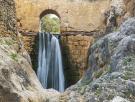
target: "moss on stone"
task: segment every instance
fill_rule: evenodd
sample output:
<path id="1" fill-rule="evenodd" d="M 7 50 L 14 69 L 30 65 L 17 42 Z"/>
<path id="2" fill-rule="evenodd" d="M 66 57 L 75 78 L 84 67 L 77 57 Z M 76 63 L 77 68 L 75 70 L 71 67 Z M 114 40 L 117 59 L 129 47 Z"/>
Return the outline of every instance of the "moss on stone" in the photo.
<path id="1" fill-rule="evenodd" d="M 8 45 L 9 46 L 15 44 L 16 43 L 18 42 L 16 42 L 12 39 L 8 37 L 3 37 L 5 38 L 0 39 L 0 44 L 3 45 Z"/>
<path id="2" fill-rule="evenodd" d="M 18 57 L 17 53 L 11 53 L 10 56 L 14 61 L 18 61 Z"/>
<path id="3" fill-rule="evenodd" d="M 123 64 L 122 62 L 123 65 L 124 71 L 125 69 L 123 77 L 122 78 L 126 80 L 128 80 L 134 78 L 135 73 L 135 69 L 134 64 L 135 66 L 135 56 L 133 55 L 126 57 L 123 59 Z"/>
<path id="4" fill-rule="evenodd" d="M 84 86 L 80 89 L 80 93 L 83 95 L 85 93 L 86 85 Z"/>
<path id="5" fill-rule="evenodd" d="M 97 88 L 96 92 L 95 90 L 95 95 L 98 96 L 101 94 L 102 90 L 99 88 Z"/>
<path id="6" fill-rule="evenodd" d="M 128 65 L 129 61 L 130 63 L 132 59 L 131 57 L 126 57 L 123 62 L 125 64 L 123 65 Z"/>
<path id="7" fill-rule="evenodd" d="M 101 70 L 95 72 L 94 75 L 95 78 L 99 78 L 103 73 L 104 72 L 101 68 Z"/>

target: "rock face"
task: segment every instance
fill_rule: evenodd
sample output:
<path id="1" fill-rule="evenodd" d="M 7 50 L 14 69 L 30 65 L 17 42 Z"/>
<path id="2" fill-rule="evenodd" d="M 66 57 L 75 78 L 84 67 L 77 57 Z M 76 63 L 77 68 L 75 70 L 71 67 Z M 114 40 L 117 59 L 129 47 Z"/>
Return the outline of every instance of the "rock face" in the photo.
<path id="1" fill-rule="evenodd" d="M 0 0 L 0 36 L 9 36 L 7 35 L 14 36 L 16 33 L 17 28 L 16 30 L 16 23 L 17 25 L 16 21 L 15 10 L 15 2 L 14 4 L 13 0 Z"/>
<path id="2" fill-rule="evenodd" d="M 18 34 L 18 39 L 17 36 L 16 22 L 15 9 L 15 4 L 13 0 L 0 0 L 0 45 L 0 101 L 3 102 L 38 102 L 55 101 L 53 100 L 57 101 L 58 97 L 56 98 L 54 97 L 59 95 L 59 93 L 55 91 L 51 90 L 45 91 L 47 90 L 43 89 L 41 85 L 36 76 L 36 75 L 31 66 L 31 62 L 29 56 L 25 50 L 24 49 Z"/>
<path id="3" fill-rule="evenodd" d="M 56 93 L 54 94 L 53 95 L 58 95 L 58 93 L 56 92 L 51 91 L 50 90 L 50 94 L 43 89 L 41 85 L 36 76 L 36 75 L 32 69 L 30 64 L 27 58 L 28 58 L 25 52 L 17 52 L 19 51 L 17 43 L 15 41 L 10 38 L 6 37 L 0 39 L 0 77 L 0 101 L 5 102 L 42 102 L 47 100 L 46 98 L 51 95 L 52 95 L 51 93 Z"/>
<path id="4" fill-rule="evenodd" d="M 122 24 L 119 31 L 109 34 L 99 40 L 93 45 L 92 46 L 89 51 L 89 68 L 86 72 L 82 79 L 75 85 L 66 90 L 65 94 L 61 97 L 65 97 L 66 100 L 69 100 L 69 102 L 135 102 L 135 97 L 134 99 L 135 93 L 135 89 L 134 91 L 135 83 L 135 55 L 135 18 L 130 18 Z M 117 101 L 115 100 L 118 99 Z"/>
<path id="5" fill-rule="evenodd" d="M 129 102 L 129 101 L 125 99 L 118 96 L 117 96 L 110 102 Z"/>
<path id="6" fill-rule="evenodd" d="M 118 31 L 107 35 L 96 42 L 89 50 L 89 56 L 88 65 L 89 69 L 87 70 L 85 74 L 79 82 L 66 90 L 65 92 L 60 95 L 59 93 L 53 90 L 47 90 L 43 89 L 34 72 L 31 66 L 31 62 L 27 53 L 23 48 L 20 38 L 17 41 L 17 33 L 15 16 L 14 7 L 15 9 L 13 0 L 0 0 L 0 36 L 1 34 L 0 43 L 0 101 L 5 102 L 123 102 L 121 101 L 130 102 L 135 102 L 135 18 L 131 18 L 123 23 Z M 132 5 L 133 2 L 131 3 L 127 0 L 127 4 Z M 133 8 L 127 8 L 132 10 L 130 11 L 134 12 Z M 112 21 L 107 24 L 111 25 Z M 109 16 L 110 19 L 113 16 Z M 116 5 L 118 3 L 113 4 Z M 117 1 L 123 1 L 119 0 Z M 111 14 L 113 13 L 108 13 Z"/>

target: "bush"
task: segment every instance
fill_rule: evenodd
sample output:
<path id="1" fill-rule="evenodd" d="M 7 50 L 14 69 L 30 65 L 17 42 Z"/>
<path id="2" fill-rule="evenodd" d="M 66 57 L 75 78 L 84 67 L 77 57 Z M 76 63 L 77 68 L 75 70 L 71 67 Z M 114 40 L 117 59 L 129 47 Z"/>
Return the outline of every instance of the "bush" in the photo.
<path id="1" fill-rule="evenodd" d="M 49 32 L 56 33 L 60 33 L 60 22 L 59 18 L 54 17 L 50 17 L 50 15 L 48 15 L 44 16 L 41 20 L 41 31 L 44 32 Z"/>

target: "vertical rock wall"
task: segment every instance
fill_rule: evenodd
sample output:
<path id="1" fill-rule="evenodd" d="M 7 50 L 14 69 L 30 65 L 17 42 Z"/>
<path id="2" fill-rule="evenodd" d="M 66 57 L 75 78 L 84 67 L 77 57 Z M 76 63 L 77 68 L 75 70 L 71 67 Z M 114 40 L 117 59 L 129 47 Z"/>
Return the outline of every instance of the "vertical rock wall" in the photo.
<path id="1" fill-rule="evenodd" d="M 15 4 L 13 0 L 0 0 L 0 102 L 47 102 L 48 99 L 50 101 L 56 96 L 50 96 L 52 95 L 52 91 L 47 92 L 45 89 L 43 89 L 41 85 L 28 60 L 29 56 L 25 50 L 17 46 L 19 45 L 15 39 L 17 39 L 17 35 L 16 37 L 17 31 L 16 23 L 15 8 Z M 54 95 L 59 94 L 55 91 L 53 91 Z M 47 97 L 51 97 L 52 98 L 45 98 Z M 19 38 L 20 42 L 22 41 Z M 58 99 L 53 99 L 55 100 L 59 99 L 57 98 Z M 22 45 L 24 44 L 22 43 L 21 43 Z"/>
<path id="2" fill-rule="evenodd" d="M 15 8 L 15 4 L 13 0 L 0 0 L 0 36 L 7 36 L 11 35 L 9 36 L 13 35 L 11 36 L 15 35 L 17 29 L 16 28 L 16 23 Z"/>

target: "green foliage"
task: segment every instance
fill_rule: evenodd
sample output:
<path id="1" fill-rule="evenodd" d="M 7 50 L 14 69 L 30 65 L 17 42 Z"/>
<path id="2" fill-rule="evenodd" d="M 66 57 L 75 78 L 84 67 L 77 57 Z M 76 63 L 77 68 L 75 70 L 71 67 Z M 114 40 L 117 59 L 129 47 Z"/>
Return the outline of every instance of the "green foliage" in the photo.
<path id="1" fill-rule="evenodd" d="M 126 80 L 131 79 L 132 79 L 132 76 L 133 78 L 132 72 L 125 72 L 123 77 L 122 78 Z"/>
<path id="2" fill-rule="evenodd" d="M 94 77 L 97 78 L 98 78 L 104 73 L 103 69 L 101 69 L 99 70 L 94 73 Z"/>
<path id="3" fill-rule="evenodd" d="M 96 97 L 97 96 L 101 96 L 100 95 L 102 91 L 101 88 L 98 88 L 95 92 Z"/>
<path id="4" fill-rule="evenodd" d="M 122 65 L 123 63 L 124 75 L 122 77 L 123 79 L 128 80 L 134 78 L 135 72 L 135 66 L 134 68 L 135 64 L 135 56 L 133 55 L 129 55 L 131 56 L 128 56 L 124 58 L 123 57 L 123 61 Z"/>
<path id="5" fill-rule="evenodd" d="M 5 43 L 8 45 L 12 45 L 14 43 L 11 41 L 6 40 Z"/>
<path id="6" fill-rule="evenodd" d="M 79 88 L 80 95 L 81 93 L 83 95 L 85 91 L 86 87 L 86 85 L 84 86 Z"/>
<path id="7" fill-rule="evenodd" d="M 44 16 L 41 20 L 41 31 L 46 32 L 59 33 L 60 33 L 60 22 L 59 18 L 53 17 L 49 17 L 51 16 L 48 15 Z"/>
<path id="8" fill-rule="evenodd" d="M 111 72 L 111 67 L 109 65 L 105 65 L 103 69 L 102 68 L 94 72 L 94 76 L 95 78 L 99 78 L 101 76 Z"/>
<path id="9" fill-rule="evenodd" d="M 128 65 L 132 60 L 132 57 L 129 56 L 129 57 L 124 58 L 124 65 Z"/>
<path id="10" fill-rule="evenodd" d="M 17 56 L 18 58 L 17 53 L 11 53 L 10 56 L 14 61 L 18 61 Z"/>
<path id="11" fill-rule="evenodd" d="M 115 95 L 113 94 L 109 94 L 107 98 L 109 100 L 113 99 Z"/>
<path id="12" fill-rule="evenodd" d="M 9 39 L 6 38 L 2 38 L 4 39 L 0 39 L 0 44 L 3 45 L 8 45 L 9 46 L 14 44 L 15 43 L 12 39 L 8 38 Z"/>

